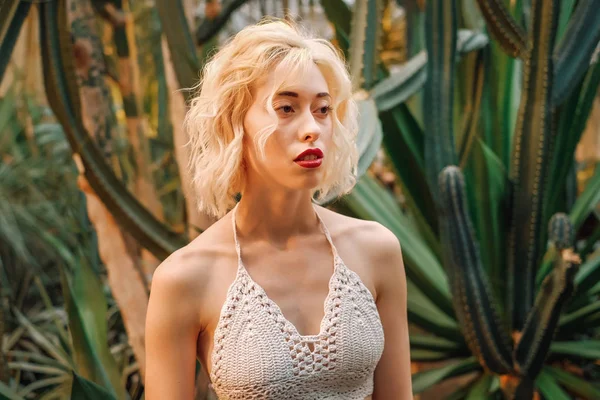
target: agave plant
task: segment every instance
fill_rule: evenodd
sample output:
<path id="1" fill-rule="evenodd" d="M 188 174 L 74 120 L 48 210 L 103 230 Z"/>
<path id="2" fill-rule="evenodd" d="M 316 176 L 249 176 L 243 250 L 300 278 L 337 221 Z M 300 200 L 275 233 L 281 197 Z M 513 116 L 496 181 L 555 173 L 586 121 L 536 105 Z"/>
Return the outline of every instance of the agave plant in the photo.
<path id="1" fill-rule="evenodd" d="M 591 253 L 600 231 L 593 211 L 600 199 L 600 168 L 574 203 L 565 194 L 572 175 L 574 149 L 582 133 L 600 82 L 600 64 L 591 57 L 600 37 L 599 0 L 513 2 L 510 9 L 500 0 L 477 1 L 492 40 L 484 32 L 462 29 L 458 21 L 473 19 L 473 0 L 429 0 L 424 11 L 425 48 L 391 75 L 379 58 L 384 0 L 355 0 L 353 10 L 341 0 L 321 2 L 335 30 L 335 40 L 348 58 L 361 111 L 359 181 L 353 192 L 336 202 L 332 197 L 323 202 L 351 215 L 380 222 L 394 232 L 401 242 L 408 279 L 408 313 L 411 324 L 411 354 L 414 362 L 446 362 L 443 366 L 418 372 L 412 377 L 415 394 L 451 377 L 476 374 L 450 398 L 531 398 L 536 390 L 546 398 L 600 398 L 600 391 L 591 381 L 595 381 L 593 362 L 600 357 L 600 342 L 595 338 L 600 324 L 600 286 L 595 284 L 600 271 L 600 257 Z M 114 216 L 144 246 L 161 259 L 185 243 L 186 239 L 155 219 L 117 179 L 83 125 L 72 56 L 73 50 L 66 22 L 66 0 L 39 3 L 45 82 L 48 99 L 67 136 L 73 151 L 81 156 L 87 179 Z M 207 42 L 242 2 L 226 2 L 218 18 L 202 23 L 194 39 L 184 18 L 181 1 L 157 0 L 156 4 L 181 88 L 191 87 L 202 62 L 195 45 Z M 369 172 L 369 167 L 382 146 L 405 197 L 404 205 Z M 0 21 L 0 26 L 18 26 L 29 7 L 26 2 L 8 1 L 11 13 Z M 596 221 L 595 232 L 578 247 L 574 240 L 586 219 Z M 7 34 L 0 43 L 2 53 L 10 49 L 15 37 Z"/>

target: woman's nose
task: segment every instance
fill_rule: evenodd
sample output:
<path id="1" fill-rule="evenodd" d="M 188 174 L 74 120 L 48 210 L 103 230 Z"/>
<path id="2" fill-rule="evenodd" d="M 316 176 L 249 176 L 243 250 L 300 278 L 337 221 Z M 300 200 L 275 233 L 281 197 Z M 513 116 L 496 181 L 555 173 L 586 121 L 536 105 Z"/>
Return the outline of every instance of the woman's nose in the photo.
<path id="1" fill-rule="evenodd" d="M 304 113 L 299 127 L 299 134 L 301 139 L 304 140 L 310 139 L 314 141 L 318 139 L 321 132 L 321 127 L 317 122 L 314 115 L 310 111 Z"/>

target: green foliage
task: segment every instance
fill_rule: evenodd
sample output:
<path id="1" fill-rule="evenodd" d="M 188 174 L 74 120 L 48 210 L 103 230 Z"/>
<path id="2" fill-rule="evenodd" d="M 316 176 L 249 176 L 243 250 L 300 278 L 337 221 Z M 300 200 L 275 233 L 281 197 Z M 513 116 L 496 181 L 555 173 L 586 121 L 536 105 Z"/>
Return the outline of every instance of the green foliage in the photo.
<path id="1" fill-rule="evenodd" d="M 456 70 L 456 2 L 428 1 L 425 16 L 426 45 L 430 58 L 417 53 L 400 72 L 376 82 L 371 93 L 379 109 L 384 135 L 383 142 L 404 191 L 410 223 L 395 225 L 401 218 L 396 204 L 374 206 L 388 194 L 365 175 L 352 193 L 342 200 L 359 217 L 379 221 L 394 231 L 403 245 L 408 282 L 408 320 L 437 338 L 456 343 L 454 348 L 440 348 L 438 343 L 425 341 L 420 333 L 411 343 L 412 360 L 429 361 L 454 358 L 462 342 L 453 336 L 451 320 L 456 319 L 469 348 L 485 371 L 511 376 L 516 385 L 501 384 L 506 397 L 531 398 L 536 387 L 549 398 L 574 390 L 572 380 L 583 379 L 562 371 L 559 379 L 544 371 L 537 382 L 536 377 L 546 364 L 562 359 L 594 369 L 585 359 L 596 359 L 594 351 L 585 356 L 576 338 L 596 338 L 600 309 L 597 298 L 600 289 L 590 289 L 600 268 L 597 255 L 591 255 L 579 272 L 574 238 L 585 219 L 592 217 L 599 200 L 595 176 L 571 208 L 564 200 L 568 167 L 572 166 L 575 146 L 581 136 L 598 84 L 587 40 L 597 43 L 597 24 L 590 24 L 590 2 L 579 2 L 577 7 L 558 7 L 558 2 L 533 1 L 529 10 L 518 5 L 509 10 L 501 1 L 479 1 L 487 26 L 504 51 L 523 60 L 523 86 L 514 83 L 522 61 L 506 59 L 504 55 L 485 47 Z M 463 371 L 463 364 L 457 362 L 414 375 L 413 384 L 415 393 Z M 427 115 L 422 129 L 403 103 L 422 87 L 425 81 L 423 108 Z M 442 264 L 451 289 L 454 312 L 445 314 L 444 289 L 439 288 L 439 279 L 424 271 L 424 267 L 437 269 Z M 477 398 L 492 384 L 485 375 L 462 391 L 456 391 L 456 398 Z M 468 80 L 458 73 L 477 78 L 470 99 L 454 95 Z M 584 39 L 583 46 L 568 45 L 582 29 L 591 29 L 591 38 Z M 423 244 L 437 260 L 412 256 Z M 348 37 L 345 24 L 335 23 L 337 36 Z M 458 120 L 467 128 L 456 139 Z M 527 14 L 526 31 L 516 21 Z M 554 46 L 558 28 L 562 36 L 561 46 Z M 565 81 L 558 77 L 558 69 L 568 71 Z M 490 103 L 491 86 L 499 96 Z M 501 104 L 499 116 L 489 104 Z M 580 293 L 573 282 L 585 282 Z M 588 391 L 582 390 L 585 398 L 596 398 Z M 515 125 L 511 128 L 509 115 L 515 115 Z M 571 305 L 567 302 L 575 290 L 576 296 Z M 509 235 L 506 244 L 502 236 L 508 229 Z M 567 51 L 578 53 L 562 59 Z M 494 122 L 505 120 L 503 125 L 494 127 Z M 554 342 L 556 335 L 567 342 Z M 503 61 L 494 67 L 494 57 Z M 463 109 L 468 103 L 476 110 Z"/>
<path id="2" fill-rule="evenodd" d="M 85 206 L 76 184 L 77 171 L 71 160 L 71 151 L 61 126 L 53 122 L 50 110 L 36 105 L 29 94 L 17 94 L 11 87 L 0 103 L 0 128 L 4 133 L 0 146 L 3 161 L 0 165 L 0 220 L 4 221 L 0 230 L 0 269 L 3 295 L 11 306 L 4 316 L 6 323 L 5 348 L 11 374 L 20 378 L 0 387 L 0 398 L 66 398 L 71 389 L 71 372 L 77 370 L 80 374 L 102 381 L 109 391 L 118 394 L 118 398 L 126 398 L 121 368 L 117 366 L 110 350 L 114 345 L 114 336 L 106 334 L 108 329 L 115 330 L 107 321 L 107 316 L 114 313 L 114 302 L 107 296 L 98 276 L 99 266 L 90 267 L 97 258 L 95 241 L 85 218 Z M 33 124 L 30 138 L 26 139 L 25 127 L 19 117 L 24 113 L 30 116 Z M 122 365 L 121 349 L 114 352 Z M 60 274 L 64 280 L 61 287 Z"/>
<path id="3" fill-rule="evenodd" d="M 73 51 L 67 24 L 66 1 L 60 1 L 40 4 L 40 25 L 42 33 L 43 69 L 48 100 L 65 131 L 74 152 L 80 155 L 85 169 L 85 176 L 94 190 L 111 211 L 115 218 L 145 247 L 158 257 L 162 259 L 185 244 L 186 239 L 157 220 L 122 184 L 106 161 L 84 126 L 81 113 L 74 61 L 70 55 Z"/>
<path id="4" fill-rule="evenodd" d="M 71 400 L 111 400 L 116 398 L 113 394 L 107 391 L 102 387 L 74 373 L 73 374 L 73 380 L 71 396 Z"/>
<path id="5" fill-rule="evenodd" d="M 591 63 L 591 55 L 600 37 L 599 0 L 562 1 L 527 1 L 477 0 L 481 13 L 472 8 L 473 0 L 427 0 L 424 18 L 409 15 L 412 58 L 398 71 L 390 74 L 379 57 L 383 0 L 356 0 L 354 11 L 343 1 L 323 1 L 323 7 L 334 28 L 337 41 L 349 61 L 361 112 L 359 138 L 359 180 L 353 191 L 336 204 L 356 217 L 380 222 L 396 234 L 401 242 L 408 281 L 408 313 L 411 324 L 411 353 L 414 361 L 448 361 L 446 365 L 419 372 L 413 376 L 413 390 L 417 394 L 446 379 L 474 372 L 484 372 L 452 395 L 455 399 L 496 398 L 501 395 L 531 397 L 535 389 L 547 398 L 599 398 L 597 365 L 600 318 L 599 254 L 591 252 L 600 235 L 599 228 L 581 244 L 573 242 L 587 219 L 599 224 L 594 211 L 600 200 L 600 167 L 573 205 L 567 200 L 566 189 L 575 151 L 600 83 L 600 63 Z M 73 397 L 94 399 L 104 391 L 123 397 L 118 368 L 109 351 L 102 288 L 91 262 L 41 229 L 34 233 L 34 223 L 61 215 L 28 204 L 29 215 L 16 206 L 9 213 L 0 201 L 0 235 L 10 239 L 11 256 L 34 261 L 22 232 L 53 249 L 67 268 L 62 283 L 74 349 L 64 339 L 67 331 L 54 318 L 53 340 L 19 307 L 12 311 L 21 330 L 41 350 L 34 356 L 46 374 L 44 384 L 51 390 L 61 390 L 72 381 Z M 143 245 L 162 259 L 186 241 L 159 222 L 131 196 L 98 151 L 83 124 L 64 0 L 39 3 L 42 54 L 47 97 L 73 151 L 82 157 L 89 182 L 107 206 Z M 225 2 L 221 15 L 213 21 L 203 20 L 194 40 L 183 14 L 183 2 L 156 1 L 161 23 L 155 37 L 165 33 L 181 89 L 194 85 L 202 59 L 195 44 L 210 42 L 244 1 Z M 9 1 L 11 12 L 0 19 L 0 60 L 9 54 L 20 27 L 20 2 Z M 404 196 L 404 203 L 374 178 L 369 168 L 381 145 Z M 10 96 L 0 104 L 0 127 L 13 124 Z M 159 115 L 166 116 L 164 95 L 167 88 L 161 76 Z M 22 174 L 0 190 L 20 188 L 28 174 Z M 18 157 L 9 170 L 0 164 L 0 175 L 19 173 Z M 557 367 L 574 363 L 583 373 L 578 374 Z M 13 387 L 0 386 L 2 396 L 12 396 Z M 20 387 L 15 395 L 38 390 L 31 387 Z M 484 25 L 493 40 L 475 29 Z M 46 126 L 39 132 L 55 132 L 57 127 Z M 423 29 L 425 49 L 419 53 Z M 169 132 L 168 126 L 161 122 L 160 132 Z M 28 177 L 35 188 L 40 181 Z M 23 356 L 21 348 L 10 355 Z"/>
<path id="6" fill-rule="evenodd" d="M 126 398 L 124 388 L 121 384 L 120 373 L 108 346 L 106 317 L 107 308 L 102 286 L 98 277 L 85 259 L 81 257 L 74 274 L 72 283 L 68 282 L 67 276 L 61 271 L 61 279 L 73 345 L 74 357 L 79 374 L 103 388 L 115 398 Z"/>

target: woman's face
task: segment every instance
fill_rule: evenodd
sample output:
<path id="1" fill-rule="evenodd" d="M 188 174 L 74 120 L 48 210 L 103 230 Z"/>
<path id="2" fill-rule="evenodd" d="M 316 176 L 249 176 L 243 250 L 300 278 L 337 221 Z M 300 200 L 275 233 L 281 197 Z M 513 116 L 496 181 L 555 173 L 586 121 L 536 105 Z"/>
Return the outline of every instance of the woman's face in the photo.
<path id="1" fill-rule="evenodd" d="M 274 122 L 272 118 L 267 112 L 266 101 L 273 88 L 274 80 L 274 72 L 253 89 L 253 103 L 245 115 L 244 124 L 245 133 L 244 142 L 244 153 L 250 181 L 254 183 L 259 182 L 271 188 L 304 189 L 311 189 L 319 185 L 329 155 L 328 152 L 331 148 L 333 130 L 332 111 L 332 100 L 326 80 L 317 66 L 312 64 L 303 78 L 275 93 L 272 105 L 277 115 L 276 130 L 267 140 L 265 146 L 265 160 L 261 158 L 254 141 L 257 132 Z M 309 148 L 322 150 L 323 156 L 320 166 L 310 168 L 294 161 L 301 153 Z"/>

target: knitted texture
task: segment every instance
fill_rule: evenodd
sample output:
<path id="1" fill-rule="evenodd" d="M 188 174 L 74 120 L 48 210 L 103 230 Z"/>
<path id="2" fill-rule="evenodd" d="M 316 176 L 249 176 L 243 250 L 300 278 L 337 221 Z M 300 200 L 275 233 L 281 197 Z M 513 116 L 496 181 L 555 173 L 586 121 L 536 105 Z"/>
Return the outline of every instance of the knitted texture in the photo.
<path id="1" fill-rule="evenodd" d="M 214 346 L 211 358 L 212 366 L 210 376 L 213 387 L 219 399 L 261 399 L 312 400 L 329 399 L 362 400 L 373 393 L 373 373 L 383 352 L 384 335 L 380 317 L 373 297 L 356 273 L 348 268 L 339 256 L 328 231 L 315 209 L 322 230 L 330 243 L 334 260 L 333 273 L 329 282 L 329 291 L 324 303 L 324 314 L 318 335 L 300 335 L 294 325 L 286 319 L 278 305 L 269 298 L 263 288 L 252 279 L 241 261 L 240 245 L 237 239 L 235 219 L 236 205 L 232 213 L 233 232 L 238 258 L 238 268 L 236 278 L 229 288 L 214 336 Z"/>

